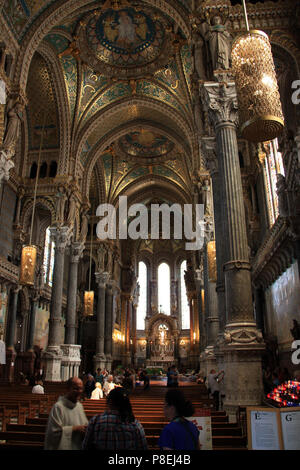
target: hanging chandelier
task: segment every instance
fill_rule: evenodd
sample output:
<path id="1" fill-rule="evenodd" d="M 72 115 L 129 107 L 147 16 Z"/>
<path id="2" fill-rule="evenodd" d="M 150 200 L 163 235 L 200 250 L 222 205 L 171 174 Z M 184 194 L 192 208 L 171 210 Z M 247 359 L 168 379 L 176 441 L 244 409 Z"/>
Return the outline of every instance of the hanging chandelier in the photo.
<path id="1" fill-rule="evenodd" d="M 22 246 L 21 263 L 20 267 L 19 284 L 26 286 L 34 286 L 35 275 L 35 271 L 37 256 L 37 247 L 34 245 L 32 245 L 32 241 L 33 225 L 35 212 L 37 192 L 39 174 L 40 166 L 41 154 L 43 143 L 44 130 L 45 126 L 46 118 L 46 111 L 44 115 L 44 120 L 42 129 L 38 161 L 34 195 L 33 208 L 31 221 L 30 238 L 29 245 Z"/>
<path id="2" fill-rule="evenodd" d="M 92 259 L 92 255 L 93 235 L 93 223 L 91 223 L 91 238 L 90 255 L 89 276 L 89 290 L 84 292 L 84 317 L 86 317 L 93 316 L 94 312 L 94 291 L 91 291 L 91 275 Z"/>
<path id="3" fill-rule="evenodd" d="M 284 124 L 284 120 L 283 116 L 271 47 L 268 37 L 264 32 L 257 30 L 249 30 L 245 1 L 243 0 L 243 5 L 246 24 L 247 32 L 237 37 L 233 43 L 232 48 L 232 66 L 235 78 L 241 125 L 241 133 L 244 138 L 253 142 L 262 142 L 274 139 L 280 135 L 283 130 Z"/>

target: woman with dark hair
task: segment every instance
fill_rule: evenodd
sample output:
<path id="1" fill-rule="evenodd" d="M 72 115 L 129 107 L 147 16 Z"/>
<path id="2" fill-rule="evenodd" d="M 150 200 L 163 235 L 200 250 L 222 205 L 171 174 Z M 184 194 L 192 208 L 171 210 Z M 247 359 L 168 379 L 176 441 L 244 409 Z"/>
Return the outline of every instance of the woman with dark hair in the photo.
<path id="1" fill-rule="evenodd" d="M 125 390 L 121 387 L 117 387 L 111 391 L 107 397 L 107 410 L 103 414 L 94 416 L 89 422 L 85 437 L 83 443 L 83 450 L 147 450 L 147 443 L 144 430 L 141 424 L 135 419 L 130 402 Z"/>
<path id="2" fill-rule="evenodd" d="M 193 415 L 194 411 L 194 407 L 192 403 L 186 400 L 182 392 L 177 389 L 172 389 L 167 392 L 165 396 L 164 414 L 170 422 L 162 431 L 158 443 L 161 450 L 200 450 L 199 435 L 199 431 L 193 423 L 185 418 Z"/>

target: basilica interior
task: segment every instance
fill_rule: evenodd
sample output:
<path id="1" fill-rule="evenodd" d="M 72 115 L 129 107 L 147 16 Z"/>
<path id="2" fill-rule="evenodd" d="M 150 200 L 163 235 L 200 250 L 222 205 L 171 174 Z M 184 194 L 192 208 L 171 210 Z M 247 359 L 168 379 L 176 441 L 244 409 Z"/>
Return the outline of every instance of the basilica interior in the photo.
<path id="1" fill-rule="evenodd" d="M 300 217 L 300 105 L 294 84 L 300 77 L 300 9 L 293 0 L 246 2 L 250 29 L 265 32 L 270 40 L 285 127 L 274 139 L 255 142 L 244 137 L 230 49 L 235 39 L 247 30 L 241 1 L 227 0 L 141 0 L 132 1 L 76 0 L 1 0 L 0 5 L 0 207 L 0 336 L 6 345 L 6 359 L 0 370 L 2 381 L 17 382 L 20 372 L 29 373 L 42 369 L 46 381 L 59 382 L 84 372 L 94 372 L 98 367 L 113 370 L 118 366 L 167 368 L 174 363 L 181 371 L 225 370 L 225 406 L 229 410 L 242 403 L 261 403 L 263 367 L 287 367 L 291 373 L 298 365 L 292 361 L 292 341 L 299 339 L 300 305 Z M 143 205 L 150 215 L 152 205 L 202 205 L 204 241 L 200 249 L 186 250 L 186 238 L 164 237 L 161 228 L 158 237 L 123 237 L 99 238 L 97 208 L 105 203 L 117 208 L 125 195 L 128 207 Z M 36 261 L 33 267 L 33 281 L 28 281 L 31 266 L 22 267 L 23 246 L 36 246 Z M 127 228 L 132 221 L 130 214 L 124 222 Z"/>

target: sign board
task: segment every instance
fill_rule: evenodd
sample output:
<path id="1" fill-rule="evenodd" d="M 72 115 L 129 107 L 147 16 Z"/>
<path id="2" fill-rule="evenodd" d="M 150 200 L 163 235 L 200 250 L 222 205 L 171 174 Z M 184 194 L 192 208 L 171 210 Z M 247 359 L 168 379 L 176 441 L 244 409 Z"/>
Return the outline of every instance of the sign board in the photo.
<path id="1" fill-rule="evenodd" d="M 197 427 L 199 431 L 200 450 L 212 450 L 212 432 L 211 421 L 210 410 L 204 410 L 200 414 L 197 410 L 197 416 L 193 416 L 185 419 L 193 422 Z"/>
<path id="2" fill-rule="evenodd" d="M 280 408 L 256 407 L 247 407 L 248 448 L 254 450 L 300 450 L 300 407 Z"/>
<path id="3" fill-rule="evenodd" d="M 280 414 L 282 433 L 284 450 L 300 450 L 300 409 L 295 409 L 294 407 L 288 408 L 280 409 Z"/>

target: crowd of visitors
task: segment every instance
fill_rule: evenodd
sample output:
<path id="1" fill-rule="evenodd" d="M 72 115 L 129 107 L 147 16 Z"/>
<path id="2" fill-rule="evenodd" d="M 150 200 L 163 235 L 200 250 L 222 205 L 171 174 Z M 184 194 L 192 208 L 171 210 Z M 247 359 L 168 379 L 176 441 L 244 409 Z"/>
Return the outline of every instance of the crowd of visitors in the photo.
<path id="1" fill-rule="evenodd" d="M 83 406 L 80 401 L 81 397 L 86 393 L 86 389 L 81 378 L 73 377 L 66 382 L 66 394 L 60 397 L 51 409 L 48 420 L 44 446 L 44 450 L 147 450 L 147 442 L 144 429 L 140 422 L 136 419 L 133 413 L 128 392 L 124 387 L 117 385 L 106 394 L 106 412 L 93 416 L 88 422 Z M 182 392 L 176 388 L 167 392 L 165 398 L 164 413 L 169 423 L 162 431 L 158 443 L 161 450 L 200 450 L 199 432 L 196 426 L 185 418 L 193 415 L 194 409 L 192 403 L 186 400 Z M 101 382 L 96 382 L 97 386 L 91 393 L 92 397 L 96 390 L 102 391 Z M 103 387 L 109 382 L 113 375 L 108 375 Z M 91 377 L 87 377 L 86 383 L 91 381 Z"/>

